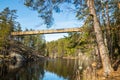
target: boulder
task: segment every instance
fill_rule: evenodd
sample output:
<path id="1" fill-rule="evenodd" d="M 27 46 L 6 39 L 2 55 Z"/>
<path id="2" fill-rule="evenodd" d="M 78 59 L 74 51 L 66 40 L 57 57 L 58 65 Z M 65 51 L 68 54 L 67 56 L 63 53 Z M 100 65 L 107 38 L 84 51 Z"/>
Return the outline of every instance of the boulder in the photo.
<path id="1" fill-rule="evenodd" d="M 21 55 L 17 53 L 13 52 L 11 52 L 10 55 L 11 58 L 18 62 L 23 61 L 25 61 L 25 58 Z"/>

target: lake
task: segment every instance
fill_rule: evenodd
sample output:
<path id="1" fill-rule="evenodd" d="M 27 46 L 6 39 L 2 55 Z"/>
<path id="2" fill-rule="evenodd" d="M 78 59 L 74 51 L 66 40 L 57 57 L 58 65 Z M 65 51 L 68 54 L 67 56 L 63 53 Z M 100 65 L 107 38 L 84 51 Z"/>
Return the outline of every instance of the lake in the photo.
<path id="1" fill-rule="evenodd" d="M 31 62 L 22 64 L 18 62 L 19 63 L 5 63 L 0 64 L 0 80 L 73 80 L 75 75 L 74 75 L 78 67 L 78 65 L 77 60 L 60 59 L 59 59 L 52 59 L 44 61 Z"/>

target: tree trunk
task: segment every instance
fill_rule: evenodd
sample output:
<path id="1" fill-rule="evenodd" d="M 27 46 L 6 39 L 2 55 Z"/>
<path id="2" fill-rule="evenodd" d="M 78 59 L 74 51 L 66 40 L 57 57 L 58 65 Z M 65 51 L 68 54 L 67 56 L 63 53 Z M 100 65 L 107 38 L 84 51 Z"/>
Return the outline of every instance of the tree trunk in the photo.
<path id="1" fill-rule="evenodd" d="M 109 52 L 110 55 L 112 52 L 111 37 L 110 38 L 111 34 L 111 30 L 110 25 L 109 13 L 108 6 L 109 8 L 108 4 L 108 0 L 106 6 L 106 27 L 107 31 L 106 29 L 107 33 L 106 31 L 107 35 L 106 36 L 107 40 L 107 44 Z"/>
<path id="2" fill-rule="evenodd" d="M 108 53 L 108 49 L 105 45 L 103 37 L 101 27 L 100 29 L 100 24 L 98 20 L 95 8 L 94 4 L 94 0 L 87 0 L 87 4 L 89 8 L 90 14 L 93 15 L 94 25 L 94 29 L 97 41 L 100 53 L 100 55 L 103 67 L 105 75 L 109 75 L 113 69 L 112 69 L 110 61 L 108 55 L 109 51 Z"/>

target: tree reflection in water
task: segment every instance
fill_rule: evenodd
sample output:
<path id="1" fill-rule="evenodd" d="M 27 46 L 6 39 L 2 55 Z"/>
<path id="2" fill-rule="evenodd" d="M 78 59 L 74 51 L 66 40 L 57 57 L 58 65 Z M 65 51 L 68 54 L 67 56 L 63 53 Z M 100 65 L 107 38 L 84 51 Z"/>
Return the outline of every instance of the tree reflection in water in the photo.
<path id="1" fill-rule="evenodd" d="M 92 76 L 94 75 L 92 74 L 93 70 L 92 67 L 88 64 L 89 62 L 87 64 L 83 64 L 85 63 L 80 61 L 82 60 L 75 60 L 59 59 L 50 59 L 50 60 L 34 62 L 32 62 L 20 65 L 22 64 L 20 63 L 12 64 L 8 63 L 0 64 L 0 80 L 57 80 L 55 79 L 60 80 L 87 80 L 91 78 L 91 80 L 93 80 Z M 82 69 L 79 67 L 83 67 Z M 53 76 L 50 76 L 51 75 Z"/>
<path id="2" fill-rule="evenodd" d="M 16 64 L 6 63 L 0 64 L 0 80 L 40 80 L 38 79 L 42 80 L 42 79 L 44 75 L 44 63 L 42 62 L 38 63 L 35 62 L 31 63 L 21 64 L 20 62 L 19 66 L 20 64 L 23 65 L 18 67 L 18 63 Z"/>
<path id="3" fill-rule="evenodd" d="M 91 58 L 83 59 L 79 58 L 81 59 L 78 59 L 78 63 L 77 66 L 74 71 L 74 75 L 72 76 L 72 80 L 98 80 L 96 72 L 96 68 L 94 65 L 94 68 L 91 64 L 93 63 L 93 60 Z"/>

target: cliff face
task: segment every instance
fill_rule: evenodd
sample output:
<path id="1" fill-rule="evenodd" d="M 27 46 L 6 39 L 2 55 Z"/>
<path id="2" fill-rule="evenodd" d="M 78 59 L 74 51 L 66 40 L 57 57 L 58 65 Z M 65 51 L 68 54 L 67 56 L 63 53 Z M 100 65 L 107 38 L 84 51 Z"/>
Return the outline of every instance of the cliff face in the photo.
<path id="1" fill-rule="evenodd" d="M 2 60 L 15 62 L 20 61 L 34 61 L 38 60 L 42 58 L 43 60 L 43 56 L 42 56 L 37 53 L 38 52 L 33 49 L 29 47 L 24 46 L 22 43 L 15 41 L 9 41 L 6 48 L 5 46 L 4 48 L 1 52 L 0 59 L 1 62 Z"/>

